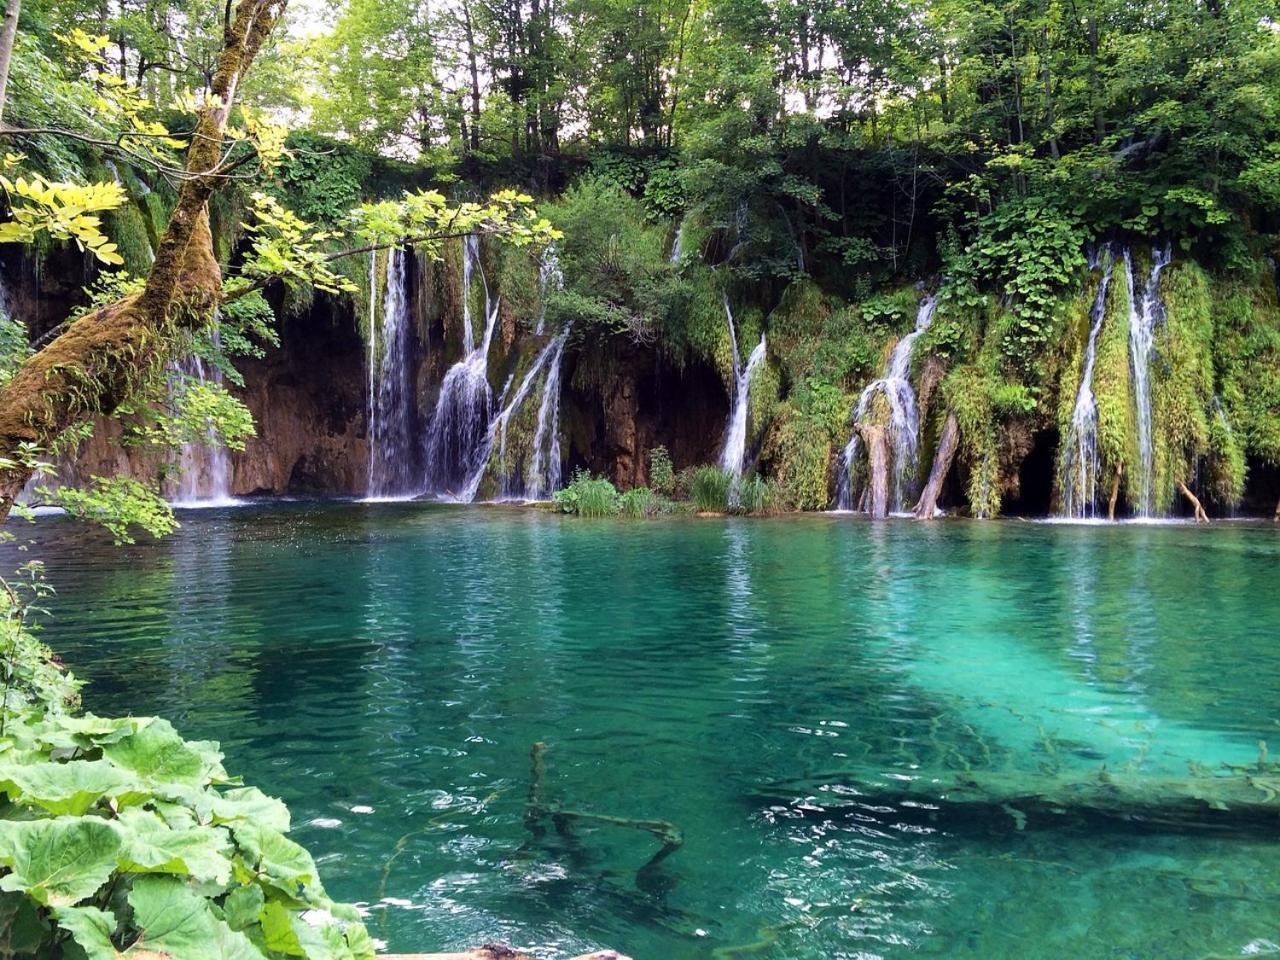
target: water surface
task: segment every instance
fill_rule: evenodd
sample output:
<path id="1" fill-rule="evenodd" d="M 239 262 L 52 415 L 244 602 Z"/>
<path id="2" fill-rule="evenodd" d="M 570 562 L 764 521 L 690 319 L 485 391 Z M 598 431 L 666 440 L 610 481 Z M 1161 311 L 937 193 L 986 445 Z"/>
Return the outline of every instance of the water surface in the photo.
<path id="1" fill-rule="evenodd" d="M 1104 769 L 1131 784 L 1167 783 L 1225 763 L 1255 764 L 1261 741 L 1278 740 L 1280 540 L 1272 526 L 1079 527 L 1010 523 L 871 523 L 847 517 L 639 522 L 570 520 L 527 510 L 400 504 L 287 504 L 182 514 L 182 530 L 166 541 L 119 549 L 68 521 L 42 517 L 35 531 L 57 593 L 45 637 L 89 683 L 85 704 L 97 713 L 162 713 L 191 737 L 221 740 L 231 769 L 287 801 L 334 897 L 369 904 L 371 930 L 395 951 L 446 950 L 498 939 L 546 950 L 614 946 L 642 960 L 755 957 L 801 960 L 888 957 L 1226 957 L 1280 952 L 1280 838 L 1272 821 L 1216 830 L 1158 826 L 1161 791 L 1144 794 L 1154 816 L 1028 815 L 994 793 L 989 804 L 904 801 L 899 785 L 974 775 L 1000 784 L 1088 781 Z M 684 846 L 648 868 L 659 842 L 647 831 L 598 823 L 527 823 L 532 744 L 546 743 L 543 800 L 577 811 L 674 823 Z"/>

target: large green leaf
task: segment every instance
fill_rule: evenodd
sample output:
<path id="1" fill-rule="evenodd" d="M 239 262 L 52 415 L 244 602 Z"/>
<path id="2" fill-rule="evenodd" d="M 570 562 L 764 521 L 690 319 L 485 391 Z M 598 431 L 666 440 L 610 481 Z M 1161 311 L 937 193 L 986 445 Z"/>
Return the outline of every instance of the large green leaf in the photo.
<path id="1" fill-rule="evenodd" d="M 209 901 L 177 878 L 162 876 L 143 876 L 135 880 L 128 899 L 134 914 L 134 923 L 140 935 L 137 943 L 126 952 L 125 956 L 149 957 L 166 956 L 179 960 L 264 960 L 265 955 L 242 933 L 233 930 L 213 913 Z"/>
<path id="2" fill-rule="evenodd" d="M 0 861 L 11 868 L 11 872 L 0 880 L 0 890 L 25 892 L 38 902 L 51 906 L 70 906 L 90 896 L 97 891 L 113 872 L 121 843 L 119 830 L 109 821 L 88 817 L 79 818 L 64 817 L 51 820 L 25 821 L 0 821 Z"/>
<path id="3" fill-rule="evenodd" d="M 239 886 L 228 895 L 223 905 L 224 919 L 233 930 L 246 930 L 259 922 L 264 904 L 264 894 L 262 888 L 255 883 L 243 886 Z"/>
<path id="4" fill-rule="evenodd" d="M 255 787 L 245 787 L 225 791 L 211 802 L 211 815 L 214 823 L 224 823 L 233 824 L 237 821 L 246 820 L 284 833 L 290 829 L 290 814 L 283 802 L 267 795 Z"/>
<path id="5" fill-rule="evenodd" d="M 228 856 L 230 843 L 224 829 L 211 827 L 177 830 L 172 829 L 155 812 L 135 808 L 121 812 L 122 846 L 119 858 L 119 869 L 137 873 L 167 873 L 190 876 L 201 882 L 211 882 L 221 886 L 227 884 L 231 871 L 231 862 Z"/>
<path id="6" fill-rule="evenodd" d="M 53 910 L 53 916 L 59 926 L 70 934 L 89 960 L 117 960 L 118 954 L 110 938 L 116 929 L 117 921 L 113 914 L 94 907 L 83 906 L 79 907 L 60 907 Z"/>
<path id="7" fill-rule="evenodd" d="M 0 892 L 0 958 L 7 960 L 34 956 L 37 949 L 43 941 L 48 930 L 46 922 L 41 918 L 38 906 L 32 899 L 21 893 Z"/>
<path id="8" fill-rule="evenodd" d="M 303 847 L 287 838 L 277 831 L 253 822 L 235 824 L 232 828 L 240 851 L 246 863 L 261 874 L 277 889 L 290 896 L 304 901 L 309 900 L 307 888 L 314 885 L 317 889 L 309 892 L 314 896 L 319 894 L 317 869 L 311 856 Z"/>
<path id="9" fill-rule="evenodd" d="M 140 788 L 136 778 L 107 760 L 77 760 L 64 763 L 49 762 L 7 763 L 0 765 L 0 786 L 14 801 L 41 807 L 54 815 L 81 816 L 100 800 L 114 797 Z"/>
<path id="10" fill-rule="evenodd" d="M 209 767 L 220 763 L 220 757 L 183 740 L 167 721 L 157 719 L 131 735 L 104 747 L 104 755 L 118 765 L 134 772 L 154 783 L 171 783 L 200 786 Z"/>

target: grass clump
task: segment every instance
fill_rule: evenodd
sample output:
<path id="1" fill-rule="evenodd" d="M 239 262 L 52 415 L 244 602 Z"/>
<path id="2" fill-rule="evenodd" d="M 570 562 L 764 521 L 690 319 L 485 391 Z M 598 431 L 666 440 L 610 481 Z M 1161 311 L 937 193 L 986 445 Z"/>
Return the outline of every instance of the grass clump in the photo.
<path id="1" fill-rule="evenodd" d="M 732 512 L 753 515 L 770 515 L 782 512 L 786 503 L 780 485 L 775 481 L 754 475 L 748 478 L 738 480 L 731 494 L 731 504 Z"/>
<path id="2" fill-rule="evenodd" d="M 734 477 L 730 472 L 715 466 L 705 465 L 693 469 L 688 485 L 689 496 L 700 513 L 727 513 L 730 506 L 730 496 L 734 483 Z"/>
<path id="3" fill-rule="evenodd" d="M 673 512 L 675 505 L 667 498 L 649 487 L 637 487 L 622 494 L 619 498 L 619 511 L 623 516 L 636 519 L 648 519 Z"/>
<path id="4" fill-rule="evenodd" d="M 621 498 L 613 483 L 603 476 L 597 477 L 586 471 L 579 470 L 568 485 L 554 494 L 553 499 L 558 509 L 562 512 L 583 517 L 605 517 L 617 515 L 621 508 Z"/>

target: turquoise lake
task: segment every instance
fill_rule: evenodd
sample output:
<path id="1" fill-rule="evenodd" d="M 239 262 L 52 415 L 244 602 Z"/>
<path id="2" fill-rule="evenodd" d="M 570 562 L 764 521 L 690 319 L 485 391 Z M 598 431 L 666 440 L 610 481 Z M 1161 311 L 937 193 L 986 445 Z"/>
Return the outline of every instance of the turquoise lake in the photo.
<path id="1" fill-rule="evenodd" d="M 611 946 L 642 960 L 973 958 L 1223 958 L 1280 953 L 1280 818 L 1169 820 L 1163 810 L 1228 763 L 1246 769 L 1280 747 L 1280 534 L 1272 524 L 1069 526 L 1015 522 L 874 523 L 848 516 L 595 522 L 519 508 L 286 503 L 181 513 L 182 530 L 165 541 L 121 547 L 64 519 L 41 518 L 32 532 L 56 590 L 44 637 L 87 683 L 85 707 L 100 714 L 164 714 L 188 737 L 221 740 L 229 768 L 291 805 L 295 838 L 313 850 L 331 896 L 367 905 L 370 931 L 398 953 L 452 949 L 498 940 L 549 952 Z M 1010 800 L 1040 786 L 1099 782 L 1118 777 L 1131 797 L 1117 816 L 1065 803 L 1029 810 Z M 529 817 L 532 745 L 545 744 L 538 807 L 672 824 L 684 842 L 661 860 L 656 832 L 604 819 Z M 958 777 L 985 785 L 979 803 L 948 798 Z"/>

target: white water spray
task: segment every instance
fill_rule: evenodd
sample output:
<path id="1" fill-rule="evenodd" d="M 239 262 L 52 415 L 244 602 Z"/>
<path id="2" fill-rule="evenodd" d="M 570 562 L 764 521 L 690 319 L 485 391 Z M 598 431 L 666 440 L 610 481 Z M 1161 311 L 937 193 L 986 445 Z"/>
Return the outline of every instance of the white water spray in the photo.
<path id="1" fill-rule="evenodd" d="M 1150 376 L 1150 362 L 1156 326 L 1163 318 L 1163 306 L 1159 296 L 1159 280 L 1162 269 L 1172 260 L 1172 246 L 1153 247 L 1151 272 L 1140 297 L 1135 287 L 1132 260 L 1128 249 L 1124 253 L 1125 274 L 1129 297 L 1129 344 L 1139 450 L 1138 494 L 1135 510 L 1140 518 L 1151 518 L 1154 505 L 1154 468 L 1153 429 Z"/>
<path id="2" fill-rule="evenodd" d="M 726 294 L 724 302 L 732 348 L 734 381 L 734 389 L 730 414 L 726 427 L 719 467 L 737 477 L 742 474 L 746 452 L 746 438 L 749 403 L 750 380 L 755 368 L 764 360 L 766 353 L 766 338 L 763 332 L 759 343 L 749 356 L 745 364 L 741 362 L 732 310 Z"/>
<path id="3" fill-rule="evenodd" d="M 465 356 L 446 373 L 429 427 L 426 444 L 426 493 L 450 499 L 466 499 L 466 489 L 475 472 L 482 467 L 488 455 L 486 444 L 493 408 L 493 395 L 487 379 L 488 356 L 500 304 L 491 294 L 480 260 L 479 239 L 473 235 L 464 239 L 463 343 Z M 474 276 L 478 269 L 483 287 L 485 326 L 480 344 L 476 346 L 472 321 L 471 300 Z"/>
<path id="4" fill-rule="evenodd" d="M 861 444 L 857 426 L 862 423 L 877 395 L 884 395 L 889 407 L 890 419 L 888 425 L 892 453 L 891 512 L 903 511 L 913 491 L 918 458 L 919 416 L 915 393 L 909 379 L 914 344 L 931 326 L 936 312 L 936 296 L 930 295 L 920 301 L 915 328 L 898 342 L 889 359 L 884 375 L 867 386 L 860 396 L 854 415 L 855 428 L 841 456 L 837 497 L 837 508 L 845 510 L 854 509 L 850 473 L 860 452 Z"/>
<path id="5" fill-rule="evenodd" d="M 1107 295 L 1115 259 L 1108 244 L 1100 250 L 1102 274 L 1091 312 L 1091 325 L 1086 347 L 1082 375 L 1070 424 L 1063 440 L 1061 471 L 1062 515 L 1069 518 L 1084 519 L 1093 517 L 1096 509 L 1100 461 L 1098 447 L 1098 411 L 1093 386 L 1097 343 L 1105 316 Z"/>
<path id="6" fill-rule="evenodd" d="M 371 263 L 368 436 L 370 449 L 366 496 L 371 499 L 393 499 L 408 498 L 417 492 L 413 468 L 415 462 L 413 437 L 416 414 L 413 351 L 413 321 L 408 294 L 405 251 L 397 249 L 389 253 L 380 335 L 376 332 L 376 275 Z"/>

